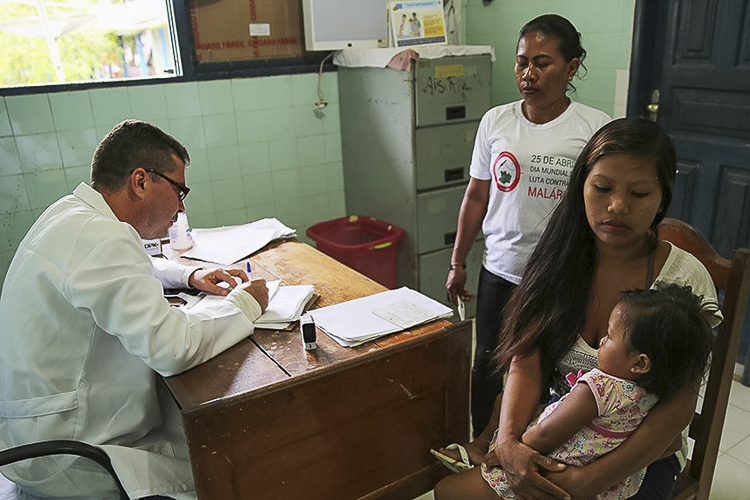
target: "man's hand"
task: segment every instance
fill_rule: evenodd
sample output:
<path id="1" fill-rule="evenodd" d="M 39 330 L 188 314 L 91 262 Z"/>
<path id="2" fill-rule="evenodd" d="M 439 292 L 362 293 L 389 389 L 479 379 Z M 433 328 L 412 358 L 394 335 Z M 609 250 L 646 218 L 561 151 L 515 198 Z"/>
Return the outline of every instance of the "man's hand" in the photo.
<path id="1" fill-rule="evenodd" d="M 258 279 L 251 282 L 245 282 L 238 285 L 238 287 L 253 296 L 260 306 L 262 311 L 265 311 L 268 305 L 268 289 L 266 285 L 266 281 L 262 279 Z"/>
<path id="2" fill-rule="evenodd" d="M 239 278 L 240 282 L 248 282 L 247 274 L 242 269 L 226 269 L 218 268 L 213 270 L 199 269 L 192 273 L 188 281 L 189 285 L 194 288 L 211 294 L 224 296 L 228 294 L 230 290 L 237 286 L 238 281 L 234 278 Z M 224 286 L 220 285 L 223 282 Z"/>

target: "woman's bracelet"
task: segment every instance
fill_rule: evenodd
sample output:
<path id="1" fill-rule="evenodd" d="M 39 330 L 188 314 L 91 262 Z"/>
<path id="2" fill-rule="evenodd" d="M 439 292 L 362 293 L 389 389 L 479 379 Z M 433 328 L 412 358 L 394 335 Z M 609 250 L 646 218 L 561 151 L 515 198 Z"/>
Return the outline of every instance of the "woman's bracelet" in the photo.
<path id="1" fill-rule="evenodd" d="M 449 271 L 455 270 L 458 266 L 459 266 L 465 270 L 466 268 L 466 264 L 464 263 L 451 263 L 449 266 Z"/>

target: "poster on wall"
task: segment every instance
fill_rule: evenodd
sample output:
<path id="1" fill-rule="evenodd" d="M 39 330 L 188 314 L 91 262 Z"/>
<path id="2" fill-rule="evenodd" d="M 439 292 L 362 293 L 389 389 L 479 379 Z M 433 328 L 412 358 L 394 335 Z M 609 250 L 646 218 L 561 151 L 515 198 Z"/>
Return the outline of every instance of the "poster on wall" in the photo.
<path id="1" fill-rule="evenodd" d="M 447 40 L 443 4 L 443 0 L 417 0 L 413 1 L 389 2 L 390 23 L 394 45 L 398 47 L 404 47 L 430 45 L 447 45 Z"/>

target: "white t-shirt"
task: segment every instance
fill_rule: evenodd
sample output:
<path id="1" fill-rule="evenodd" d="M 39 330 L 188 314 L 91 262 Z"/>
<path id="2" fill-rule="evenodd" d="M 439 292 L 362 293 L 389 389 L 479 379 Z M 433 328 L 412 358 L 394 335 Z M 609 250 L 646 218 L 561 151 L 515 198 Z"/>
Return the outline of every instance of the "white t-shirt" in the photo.
<path id="1" fill-rule="evenodd" d="M 567 186 L 572 168 L 579 153 L 592 134 L 611 119 L 605 112 L 572 101 L 564 113 L 550 122 L 543 124 L 532 123 L 523 115 L 521 107 L 523 100 L 491 108 L 482 118 L 476 137 L 469 174 L 476 179 L 491 181 L 488 209 L 482 228 L 485 238 L 484 267 L 494 274 L 514 283 L 519 283 L 524 264 L 546 225 L 547 219 L 561 198 Z"/>

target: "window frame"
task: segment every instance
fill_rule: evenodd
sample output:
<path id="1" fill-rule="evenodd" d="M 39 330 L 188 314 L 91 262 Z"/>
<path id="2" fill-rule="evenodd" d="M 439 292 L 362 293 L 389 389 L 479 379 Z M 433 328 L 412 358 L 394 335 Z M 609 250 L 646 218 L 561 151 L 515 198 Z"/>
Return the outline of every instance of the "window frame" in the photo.
<path id="1" fill-rule="evenodd" d="M 302 57 L 284 58 L 249 61 L 219 62 L 198 62 L 194 45 L 194 37 L 188 0 L 168 0 L 167 6 L 174 19 L 172 30 L 172 42 L 178 59 L 176 63 L 182 74 L 171 77 L 102 80 L 86 82 L 56 83 L 19 86 L 15 87 L 0 87 L 0 96 L 26 95 L 107 88 L 225 79 L 270 76 L 292 74 L 315 73 L 319 72 L 321 63 L 330 54 L 323 52 L 309 52 L 303 49 Z M 323 65 L 323 71 L 334 71 L 335 67 L 330 61 Z"/>

